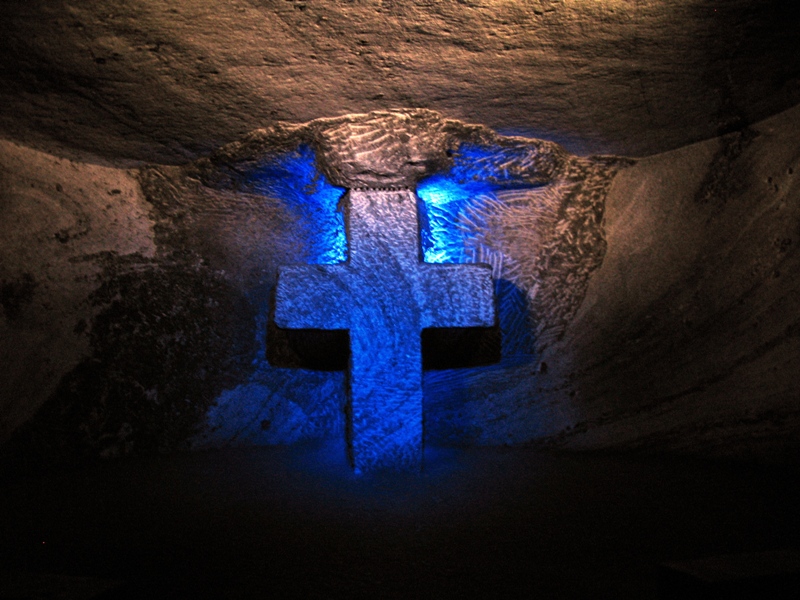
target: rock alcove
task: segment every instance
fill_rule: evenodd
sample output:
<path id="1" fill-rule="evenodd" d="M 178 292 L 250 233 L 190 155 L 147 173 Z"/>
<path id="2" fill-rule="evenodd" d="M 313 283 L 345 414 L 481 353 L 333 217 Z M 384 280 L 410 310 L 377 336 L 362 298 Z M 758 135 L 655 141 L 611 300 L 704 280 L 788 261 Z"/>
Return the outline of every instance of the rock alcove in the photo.
<path id="1" fill-rule="evenodd" d="M 490 263 L 498 302 L 498 326 L 488 330 L 429 330 L 424 336 L 426 441 L 432 445 L 527 444 L 563 448 L 651 447 L 725 454 L 778 452 L 795 441 L 793 379 L 770 361 L 791 360 L 795 326 L 785 321 L 786 277 L 793 270 L 793 217 L 790 137 L 796 110 L 717 140 L 641 161 L 611 156 L 578 157 L 551 141 L 499 135 L 484 126 L 465 124 L 429 110 L 408 109 L 339 117 L 261 129 L 185 166 L 149 166 L 131 170 L 85 165 L 6 143 L 6 154 L 36 173 L 9 173 L 6 238 L 20 257 L 3 280 L 5 325 L 13 348 L 30 347 L 7 362 L 5 431 L 25 452 L 48 460 L 240 445 L 284 444 L 343 435 L 346 404 L 344 367 L 347 345 L 341 334 L 279 330 L 271 319 L 277 268 L 286 264 L 339 262 L 347 257 L 341 201 L 345 188 L 414 188 L 420 199 L 422 257 L 431 262 Z M 763 169 L 770 152 L 783 152 L 785 193 L 774 175 L 764 191 L 750 184 L 752 169 Z M 728 386 L 754 385 L 750 368 L 765 361 L 762 384 L 769 392 L 755 410 L 751 395 L 731 395 Z M 742 273 L 723 265 L 734 252 L 756 252 L 754 266 Z M 714 224 L 726 219 L 755 228 L 753 234 L 731 238 Z M 50 215 L 32 233 L 24 217 L 34 206 Z M 736 327 L 713 326 L 757 307 L 758 311 Z M 651 199 L 668 195 L 674 195 L 668 209 Z M 726 351 L 703 352 L 712 339 Z M 56 327 L 60 334 L 43 343 L 43 333 Z M 90 173 L 92 189 L 79 184 Z M 751 203 L 762 203 L 753 221 Z M 670 419 L 655 418 L 669 407 Z M 30 249 L 30 233 L 41 241 Z M 30 378 L 32 364 L 42 375 Z"/>
<path id="2" fill-rule="evenodd" d="M 379 0 L 6 0 L 0 14 L 0 597 L 209 598 L 655 598 L 688 597 L 692 574 L 736 573 L 724 594 L 765 598 L 771 584 L 797 583 L 798 517 L 800 314 L 800 59 L 798 3 L 780 0 L 441 0 L 430 2 Z M 426 463 L 423 471 L 356 477 L 345 461 L 347 338 L 341 332 L 280 329 L 274 323 L 276 275 L 282 264 L 325 265 L 347 258 L 343 193 L 355 189 L 414 190 L 419 199 L 420 254 L 428 263 L 490 264 L 499 315 L 495 328 L 422 331 Z"/>

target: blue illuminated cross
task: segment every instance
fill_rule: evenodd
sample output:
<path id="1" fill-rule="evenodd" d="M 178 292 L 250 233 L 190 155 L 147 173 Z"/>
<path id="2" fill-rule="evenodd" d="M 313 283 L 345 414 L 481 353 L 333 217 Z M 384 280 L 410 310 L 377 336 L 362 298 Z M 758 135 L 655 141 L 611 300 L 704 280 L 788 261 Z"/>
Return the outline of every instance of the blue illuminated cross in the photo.
<path id="1" fill-rule="evenodd" d="M 359 472 L 385 467 L 396 468 L 418 468 L 422 462 L 423 416 L 421 333 L 423 328 L 493 326 L 495 321 L 495 306 L 491 270 L 488 265 L 466 264 L 436 265 L 421 262 L 416 194 L 409 190 L 350 190 L 347 198 L 346 225 L 348 234 L 349 260 L 343 264 L 288 266 L 280 268 L 277 283 L 275 320 L 278 327 L 350 331 L 348 438 L 353 466 Z"/>

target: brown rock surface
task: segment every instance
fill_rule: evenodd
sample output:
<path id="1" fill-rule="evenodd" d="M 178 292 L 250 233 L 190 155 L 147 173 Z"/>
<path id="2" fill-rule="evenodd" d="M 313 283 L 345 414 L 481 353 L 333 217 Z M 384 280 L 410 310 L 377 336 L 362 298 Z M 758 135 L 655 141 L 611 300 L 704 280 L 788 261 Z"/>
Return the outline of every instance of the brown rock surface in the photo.
<path id="1" fill-rule="evenodd" d="M 32 415 L 55 390 L 61 380 L 89 351 L 88 329 L 96 311 L 86 300 L 102 281 L 103 263 L 108 256 L 152 258 L 155 252 L 152 223 L 148 215 L 149 207 L 134 176 L 128 171 L 75 162 L 55 157 L 8 142 L 0 141 L 0 301 L 2 307 L 0 322 L 0 399 L 0 439 L 4 438 Z"/>
<path id="2" fill-rule="evenodd" d="M 330 1 L 188 0 L 177 3 L 160 0 L 98 0 L 91 2 L 12 0 L 3 3 L 0 24 L 0 135 L 59 153 L 80 151 L 111 160 L 183 163 L 277 120 L 296 122 L 397 107 L 423 107 L 441 111 L 445 116 L 556 141 L 578 154 L 609 153 L 637 156 L 660 152 L 741 127 L 800 102 L 800 44 L 796 35 L 797 11 L 795 2 L 738 0 L 585 1 L 535 0 L 528 2 L 457 0 L 418 3 L 383 0 Z"/>
<path id="3" fill-rule="evenodd" d="M 800 362 L 800 180 L 800 109 L 795 108 L 743 131 L 647 159 L 619 175 L 607 199 L 608 255 L 590 283 L 586 298 L 560 349 L 573 357 L 570 372 L 562 379 L 581 415 L 566 438 L 572 447 L 621 446 L 697 451 L 720 455 L 755 455 L 783 451 L 791 458 L 800 443 L 800 387 L 796 373 Z"/>

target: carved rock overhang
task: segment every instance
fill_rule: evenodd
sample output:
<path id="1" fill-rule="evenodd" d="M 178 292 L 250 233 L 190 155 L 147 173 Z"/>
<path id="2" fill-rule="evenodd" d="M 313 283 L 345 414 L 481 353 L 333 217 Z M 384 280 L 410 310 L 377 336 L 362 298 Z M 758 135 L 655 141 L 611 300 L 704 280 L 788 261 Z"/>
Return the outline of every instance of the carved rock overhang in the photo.
<path id="1" fill-rule="evenodd" d="M 225 145 L 208 157 L 194 162 L 194 168 L 205 184 L 215 187 L 234 187 L 251 173 L 280 154 L 305 143 L 315 149 L 318 169 L 334 184 L 346 188 L 414 188 L 422 178 L 450 168 L 461 159 L 459 152 L 462 146 L 485 147 L 488 155 L 470 165 L 471 177 L 491 183 L 511 182 L 521 186 L 539 186 L 559 180 L 579 178 L 588 162 L 598 162 L 609 166 L 631 164 L 632 160 L 609 156 L 582 159 L 568 153 L 557 143 L 525 137 L 500 135 L 488 127 L 445 118 L 438 112 L 426 109 L 399 109 L 319 119 L 303 124 L 278 123 L 268 128 L 255 130 L 239 141 Z"/>

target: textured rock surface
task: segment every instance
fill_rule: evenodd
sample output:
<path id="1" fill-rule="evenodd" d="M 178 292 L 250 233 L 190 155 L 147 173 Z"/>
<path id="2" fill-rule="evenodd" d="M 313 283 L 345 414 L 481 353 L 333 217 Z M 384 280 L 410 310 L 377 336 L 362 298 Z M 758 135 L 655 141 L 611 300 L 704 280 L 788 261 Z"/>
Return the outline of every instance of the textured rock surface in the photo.
<path id="1" fill-rule="evenodd" d="M 426 109 L 398 109 L 316 120 L 304 125 L 279 124 L 252 132 L 242 140 L 225 145 L 210 156 L 196 161 L 195 170 L 206 184 L 218 187 L 234 187 L 243 185 L 242 179 L 263 169 L 264 165 L 276 161 L 281 153 L 294 150 L 301 145 L 311 146 L 316 152 L 316 167 L 333 185 L 345 188 L 413 188 L 422 178 L 455 166 L 463 179 L 467 170 L 471 179 L 495 183 L 511 181 L 518 185 L 535 186 L 551 182 L 556 176 L 576 168 L 575 161 L 560 145 L 545 140 L 499 135 L 487 127 L 444 118 L 440 113 Z M 490 149 L 491 156 L 476 156 L 460 148 L 465 144 Z"/>
<path id="2" fill-rule="evenodd" d="M 432 108 L 458 119 L 562 142 L 575 153 L 652 154 L 735 129 L 800 102 L 800 64 L 796 3 L 779 0 L 666 0 L 532 1 L 442 0 L 435 2 L 404 2 L 388 0 L 318 1 L 110 0 L 5 0 L 0 21 L 0 130 L 3 136 L 59 153 L 84 151 L 107 159 L 183 163 L 277 120 L 303 122 L 317 118 L 407 106 Z"/>
<path id="3" fill-rule="evenodd" d="M 607 201 L 608 253 L 590 283 L 586 298 L 560 349 L 570 355 L 571 368 L 550 374 L 554 397 L 567 395 L 580 415 L 565 439 L 573 447 L 619 446 L 697 451 L 722 455 L 783 453 L 795 457 L 800 440 L 800 396 L 796 374 L 800 359 L 800 248 L 800 181 L 800 109 L 795 109 L 735 134 L 649 159 L 618 175 Z"/>
<path id="4" fill-rule="evenodd" d="M 149 207 L 133 174 L 126 171 L 73 162 L 34 151 L 9 142 L 0 142 L 0 316 L 0 441 L 29 418 L 46 399 L 53 395 L 66 374 L 81 360 L 90 354 L 90 328 L 99 311 L 87 298 L 107 279 L 111 265 L 152 260 L 156 252 L 153 225 L 149 218 Z"/>

